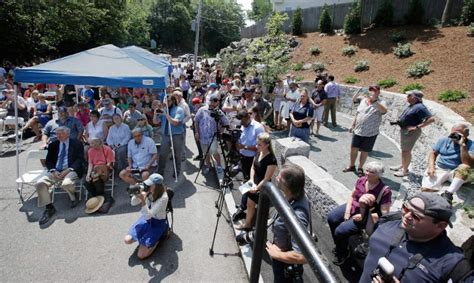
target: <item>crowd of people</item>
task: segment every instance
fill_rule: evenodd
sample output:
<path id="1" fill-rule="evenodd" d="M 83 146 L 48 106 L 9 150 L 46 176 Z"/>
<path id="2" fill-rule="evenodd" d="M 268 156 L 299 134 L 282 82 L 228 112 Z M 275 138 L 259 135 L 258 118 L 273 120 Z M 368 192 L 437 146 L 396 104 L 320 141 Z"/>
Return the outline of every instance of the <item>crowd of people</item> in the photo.
<path id="1" fill-rule="evenodd" d="M 76 181 L 84 177 L 84 185 L 87 190 L 86 213 L 107 213 L 114 202 L 112 194 L 106 193 L 105 185 L 115 174 L 130 187 L 142 183 L 151 188 L 148 192 L 141 191 L 132 197 L 131 205 L 142 205 L 141 218 L 134 224 L 125 238 L 125 243 L 140 242 L 138 256 L 143 259 L 150 255 L 167 229 L 166 208 L 168 201 L 164 179 L 166 166 L 174 166 L 173 178 L 179 178 L 182 173 L 181 163 L 186 159 L 186 131 L 191 127 L 198 150 L 193 159 L 203 162 L 203 174 L 207 176 L 212 168 L 211 156 L 218 174 L 223 172 L 226 161 L 221 160 L 218 139 L 224 128 L 239 133 L 234 146 L 239 155 L 239 163 L 231 170 L 242 172 L 243 184 L 250 181 L 252 188 L 242 196 L 238 211 L 232 216 L 236 229 L 249 231 L 253 229 L 260 191 L 264 183 L 272 180 L 274 173 L 279 171 L 276 181 L 303 224 L 307 226 L 309 210 L 304 191 L 304 170 L 298 166 L 285 166 L 278 171 L 276 158 L 272 148 L 270 132 L 287 130 L 290 136 L 309 142 L 312 135 L 319 136 L 321 125 L 331 127 L 336 127 L 336 106 L 342 93 L 333 75 L 318 73 L 313 91 L 298 85 L 291 73 L 280 79 L 265 93 L 259 73 L 247 74 L 239 67 L 231 77 L 224 73 L 218 63 L 211 66 L 206 60 L 198 67 L 176 65 L 170 73 L 170 85 L 163 90 L 46 84 L 15 84 L 11 73 L 4 79 L 0 107 L 6 110 L 3 116 L 14 116 L 13 99 L 17 99 L 18 113 L 25 121 L 22 131 L 30 131 L 48 152 L 44 164 L 48 172 L 36 185 L 39 207 L 46 207 L 38 224 L 46 225 L 56 212 L 49 193 L 51 187 L 56 185 L 67 191 L 72 208 L 78 205 L 78 196 L 75 187 Z M 384 256 L 395 265 L 394 280 L 413 282 L 417 280 L 446 278 L 463 257 L 446 236 L 444 229 L 450 223 L 452 195 L 465 183 L 473 180 L 474 144 L 469 138 L 469 128 L 463 124 L 456 124 L 448 137 L 441 138 L 433 147 L 422 186 L 425 192 L 414 197 L 404 203 L 402 214 L 395 220 L 383 222 L 391 208 L 391 189 L 381 180 L 385 165 L 378 162 L 365 163 L 376 142 L 383 115 L 390 110 L 380 97 L 380 87 L 372 84 L 363 98 L 358 93 L 351 99 L 359 104 L 349 130 L 352 135 L 349 164 L 342 172 L 356 172 L 359 177 L 347 202 L 331 211 L 326 217 L 334 240 L 335 265 L 343 265 L 349 255 L 348 238 L 366 229 L 371 235 L 362 282 L 384 282 L 380 275 L 370 276 L 377 267 L 377 259 Z M 391 168 L 399 178 L 407 175 L 414 145 L 421 134 L 421 129 L 434 121 L 434 117 L 423 103 L 423 92 L 410 90 L 407 94 L 408 106 L 394 124 L 400 126 L 401 164 Z M 273 221 L 274 240 L 267 244 L 267 252 L 273 260 L 274 273 L 276 282 L 286 282 L 286 268 L 293 264 L 302 264 L 306 261 L 280 218 Z M 429 272 L 406 266 L 409 262 L 400 258 L 400 253 L 408 260 L 419 253 L 423 253 L 424 265 Z M 393 235 L 399 227 L 407 234 L 397 239 L 400 247 L 388 245 L 383 240 L 386 235 Z M 440 195 L 432 192 L 440 190 L 445 181 L 451 181 L 450 187 Z M 45 92 L 54 92 L 54 101 L 46 100 Z M 424 253 L 431 247 L 441 247 L 430 253 Z"/>

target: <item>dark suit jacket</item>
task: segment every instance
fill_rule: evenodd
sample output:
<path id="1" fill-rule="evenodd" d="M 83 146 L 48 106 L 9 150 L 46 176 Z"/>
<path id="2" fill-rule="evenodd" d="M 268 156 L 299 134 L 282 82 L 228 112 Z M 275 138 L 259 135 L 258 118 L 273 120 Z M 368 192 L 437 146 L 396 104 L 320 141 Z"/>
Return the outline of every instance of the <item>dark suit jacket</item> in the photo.
<path id="1" fill-rule="evenodd" d="M 77 140 L 73 139 L 69 139 L 68 158 L 68 167 L 74 169 L 80 179 L 82 177 L 85 167 L 84 152 L 84 148 L 82 143 Z M 59 154 L 60 146 L 60 141 L 58 140 L 51 143 L 48 147 L 48 151 L 46 159 L 46 166 L 48 170 L 55 169 Z"/>

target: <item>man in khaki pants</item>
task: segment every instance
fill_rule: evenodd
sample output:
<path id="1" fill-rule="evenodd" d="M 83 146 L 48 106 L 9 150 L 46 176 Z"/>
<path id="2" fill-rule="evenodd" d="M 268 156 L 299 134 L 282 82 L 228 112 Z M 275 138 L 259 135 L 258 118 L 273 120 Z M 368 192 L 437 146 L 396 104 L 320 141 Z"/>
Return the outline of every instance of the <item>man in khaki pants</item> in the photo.
<path id="1" fill-rule="evenodd" d="M 70 139 L 70 129 L 66 127 L 58 127 L 56 130 L 57 140 L 51 143 L 48 147 L 48 151 L 46 159 L 46 166 L 49 172 L 36 183 L 36 188 L 38 196 L 38 207 L 47 206 L 39 222 L 40 226 L 46 224 L 55 213 L 56 211 L 51 201 L 49 190 L 55 183 L 60 183 L 60 187 L 68 193 L 71 201 L 71 208 L 73 208 L 79 203 L 75 194 L 75 180 L 82 177 L 84 169 L 84 149 L 82 143 L 74 139 Z"/>

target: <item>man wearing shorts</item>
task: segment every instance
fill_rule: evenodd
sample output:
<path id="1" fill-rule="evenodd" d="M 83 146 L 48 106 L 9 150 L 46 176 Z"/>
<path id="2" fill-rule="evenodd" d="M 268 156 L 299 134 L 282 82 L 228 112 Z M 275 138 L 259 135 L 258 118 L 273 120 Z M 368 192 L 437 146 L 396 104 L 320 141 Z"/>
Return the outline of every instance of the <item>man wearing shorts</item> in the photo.
<path id="1" fill-rule="evenodd" d="M 350 156 L 350 165 L 342 170 L 345 172 L 355 172 L 356 170 L 355 164 L 357 157 L 359 151 L 360 153 L 359 162 L 359 166 L 356 173 L 360 176 L 364 175 L 363 167 L 368 155 L 372 150 L 379 132 L 379 128 L 382 120 L 382 116 L 387 112 L 387 108 L 384 102 L 379 99 L 380 91 L 380 85 L 371 85 L 369 88 L 369 93 L 368 97 L 363 98 L 353 119 L 351 127 L 349 128 L 349 132 L 353 133 Z M 353 97 L 353 101 L 357 99 L 359 92 Z"/>
<path id="2" fill-rule="evenodd" d="M 445 181 L 451 181 L 449 188 L 441 195 L 452 204 L 453 197 L 453 193 L 457 191 L 465 182 L 474 181 L 474 172 L 471 165 L 474 164 L 474 144 L 472 140 L 468 139 L 469 129 L 466 124 L 459 123 L 453 126 L 449 136 L 440 138 L 433 147 L 428 160 L 428 167 L 423 177 L 422 184 L 422 188 L 426 191 L 439 191 Z"/>
<path id="3" fill-rule="evenodd" d="M 222 172 L 221 160 L 218 151 L 217 137 L 214 136 L 219 129 L 217 122 L 218 120 L 221 126 L 225 126 L 229 124 L 226 115 L 218 109 L 219 105 L 219 97 L 214 93 L 209 96 L 209 104 L 202 107 L 197 112 L 194 120 L 195 134 L 195 139 L 200 141 L 201 146 L 204 154 L 207 154 L 204 162 L 203 174 L 208 174 L 210 170 L 210 155 L 212 155 L 216 162 L 216 169 L 218 173 Z M 219 117 L 211 117 L 211 112 L 213 116 L 217 115 L 217 112 L 220 112 Z"/>
<path id="4" fill-rule="evenodd" d="M 408 107 L 404 110 L 399 118 L 398 123 L 400 127 L 400 135 L 401 157 L 402 164 L 397 166 L 390 167 L 391 170 L 396 171 L 393 176 L 403 177 L 408 175 L 408 169 L 412 156 L 411 152 L 416 142 L 422 133 L 421 128 L 422 128 L 434 122 L 434 118 L 431 113 L 422 102 L 423 94 L 421 91 L 417 90 L 407 91 L 407 102 L 409 103 Z"/>

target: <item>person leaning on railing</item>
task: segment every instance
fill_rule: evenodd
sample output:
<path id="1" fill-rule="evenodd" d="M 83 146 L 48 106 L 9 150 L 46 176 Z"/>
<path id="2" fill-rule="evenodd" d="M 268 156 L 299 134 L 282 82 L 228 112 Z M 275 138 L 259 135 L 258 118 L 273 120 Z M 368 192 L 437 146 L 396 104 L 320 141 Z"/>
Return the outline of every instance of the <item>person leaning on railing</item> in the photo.
<path id="1" fill-rule="evenodd" d="M 303 269 L 302 264 L 306 264 L 306 260 L 295 241 L 286 227 L 282 218 L 278 214 L 272 224 L 273 242 L 267 242 L 266 250 L 272 259 L 272 265 L 274 277 L 274 282 L 293 282 L 293 278 L 302 276 Z M 281 169 L 276 179 L 278 188 L 282 191 L 285 197 L 291 206 L 299 221 L 306 227 L 308 227 L 309 221 L 309 202 L 305 195 L 304 189 L 305 181 L 305 174 L 303 169 L 297 165 L 286 164 Z"/>

